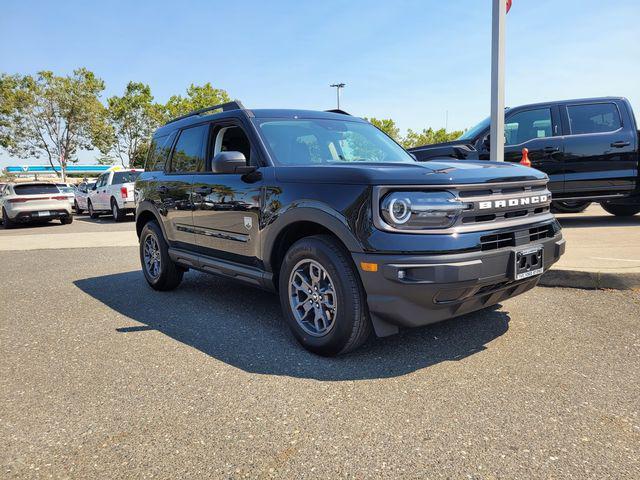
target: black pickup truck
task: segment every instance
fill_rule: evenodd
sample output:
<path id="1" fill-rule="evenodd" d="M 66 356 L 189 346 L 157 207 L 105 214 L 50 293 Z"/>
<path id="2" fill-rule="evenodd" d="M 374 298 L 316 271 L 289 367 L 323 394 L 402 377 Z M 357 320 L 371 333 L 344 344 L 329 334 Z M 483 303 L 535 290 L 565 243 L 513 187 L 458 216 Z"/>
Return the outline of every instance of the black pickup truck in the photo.
<path id="1" fill-rule="evenodd" d="M 523 148 L 527 148 L 532 166 L 546 173 L 550 179 L 549 188 L 553 195 L 555 210 L 562 212 L 576 212 L 582 210 L 591 202 L 598 202 L 611 214 L 623 216 L 635 215 L 640 212 L 640 147 L 638 127 L 629 100 L 621 97 L 603 97 L 585 99 L 556 101 L 507 108 L 505 115 L 505 162 L 521 162 Z M 488 118 L 466 131 L 459 139 L 452 142 L 417 147 L 410 150 L 420 162 L 444 157 L 475 160 L 490 160 L 489 143 L 490 118 Z"/>

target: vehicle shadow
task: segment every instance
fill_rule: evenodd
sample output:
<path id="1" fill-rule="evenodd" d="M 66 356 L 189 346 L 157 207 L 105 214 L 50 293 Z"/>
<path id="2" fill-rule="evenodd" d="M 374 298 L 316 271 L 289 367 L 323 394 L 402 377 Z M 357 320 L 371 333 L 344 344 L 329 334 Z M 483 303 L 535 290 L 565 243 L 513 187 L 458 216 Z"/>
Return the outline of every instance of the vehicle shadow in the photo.
<path id="1" fill-rule="evenodd" d="M 601 216 L 593 215 L 588 216 L 582 215 L 561 214 L 555 216 L 563 228 L 578 228 L 601 227 L 639 226 L 640 226 L 640 215 L 637 215 L 629 217 L 618 217 L 611 215 L 605 215 Z"/>
<path id="2" fill-rule="evenodd" d="M 355 352 L 336 358 L 324 358 L 309 353 L 296 343 L 283 322 L 277 295 L 200 273 L 189 273 L 179 288 L 172 292 L 157 292 L 148 287 L 140 270 L 122 273 L 82 279 L 73 282 L 79 289 L 122 315 L 142 324 L 132 326 L 124 323 L 115 330 L 119 333 L 137 335 L 146 330 L 156 330 L 219 360 L 250 373 L 254 373 L 333 381 L 370 379 L 400 376 L 442 362 L 459 360 L 486 349 L 486 344 L 507 332 L 510 318 L 507 313 L 490 309 L 422 328 L 403 331 L 397 335 L 382 339 L 373 338 Z"/>
<path id="3" fill-rule="evenodd" d="M 87 214 L 74 214 L 75 221 L 87 223 L 97 224 L 112 223 L 110 224 L 116 223 L 112 215 L 106 214 L 102 215 L 95 219 L 93 219 Z M 120 223 L 133 223 L 135 220 L 135 215 L 126 215 Z"/>

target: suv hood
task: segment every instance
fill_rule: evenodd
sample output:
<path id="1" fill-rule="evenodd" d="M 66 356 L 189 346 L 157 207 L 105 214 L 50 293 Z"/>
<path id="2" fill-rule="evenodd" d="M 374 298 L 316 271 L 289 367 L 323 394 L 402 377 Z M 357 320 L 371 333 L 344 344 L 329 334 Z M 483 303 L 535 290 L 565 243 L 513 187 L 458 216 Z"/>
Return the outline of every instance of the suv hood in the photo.
<path id="1" fill-rule="evenodd" d="M 438 185 L 477 184 L 507 182 L 519 182 L 544 179 L 548 178 L 543 172 L 517 164 L 486 161 L 476 161 L 439 160 L 413 164 L 382 163 L 367 163 L 328 165 L 290 166 L 280 166 L 274 169 L 276 177 L 280 182 L 301 183 L 315 183 L 371 185 Z"/>

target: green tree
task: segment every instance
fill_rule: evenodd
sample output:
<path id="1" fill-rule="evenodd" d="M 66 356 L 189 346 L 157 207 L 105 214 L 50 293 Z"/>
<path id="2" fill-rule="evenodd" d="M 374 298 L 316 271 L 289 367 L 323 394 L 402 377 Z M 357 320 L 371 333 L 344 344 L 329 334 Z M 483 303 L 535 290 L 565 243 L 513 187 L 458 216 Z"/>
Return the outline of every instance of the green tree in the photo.
<path id="1" fill-rule="evenodd" d="M 405 137 L 401 139 L 401 144 L 406 148 L 410 148 L 420 146 L 451 141 L 456 139 L 464 132 L 460 131 L 456 131 L 448 132 L 443 128 L 435 130 L 431 127 L 418 132 L 408 129 Z"/>
<path id="2" fill-rule="evenodd" d="M 191 84 L 187 91 L 186 97 L 179 95 L 174 95 L 170 97 L 165 107 L 165 111 L 166 119 L 169 119 L 184 115 L 194 110 L 229 102 L 231 100 L 226 90 L 214 88 L 209 82 L 201 86 Z"/>
<path id="3" fill-rule="evenodd" d="M 400 130 L 392 119 L 378 119 L 374 117 L 369 118 L 365 117 L 364 119 L 378 128 L 384 132 L 389 136 L 395 140 L 400 141 Z"/>
<path id="4" fill-rule="evenodd" d="M 109 150 L 112 134 L 106 119 L 106 111 L 100 100 L 100 95 L 104 88 L 104 82 L 86 68 L 76 69 L 71 76 L 57 76 L 49 71 L 39 72 L 36 76 L 0 74 L 0 145 L 12 155 L 23 158 L 45 156 L 53 169 L 58 164 L 62 180 L 66 178 L 65 170 L 68 163 L 77 161 L 77 152 L 82 149 L 90 149 L 97 148 L 104 153 Z"/>
<path id="5" fill-rule="evenodd" d="M 149 86 L 138 82 L 128 82 L 123 96 L 113 96 L 108 99 L 108 118 L 113 131 L 112 151 L 123 166 L 133 166 L 134 162 L 139 163 L 140 157 L 148 152 L 148 146 L 152 132 L 163 122 L 163 107 L 155 103 Z"/>

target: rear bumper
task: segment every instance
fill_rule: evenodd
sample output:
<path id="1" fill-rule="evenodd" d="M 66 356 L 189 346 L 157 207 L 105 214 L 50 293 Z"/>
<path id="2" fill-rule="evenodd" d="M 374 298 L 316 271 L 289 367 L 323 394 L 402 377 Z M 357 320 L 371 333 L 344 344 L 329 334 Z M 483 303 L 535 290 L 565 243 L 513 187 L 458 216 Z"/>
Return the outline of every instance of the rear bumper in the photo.
<path id="1" fill-rule="evenodd" d="M 67 210 L 62 210 L 48 210 L 48 215 L 41 215 L 38 213 L 46 211 L 20 212 L 13 218 L 10 219 L 15 222 L 26 223 L 33 221 L 51 220 L 63 217 L 67 217 L 72 214 Z"/>
<path id="2" fill-rule="evenodd" d="M 362 262 L 378 263 L 378 272 L 359 271 L 367 296 L 368 306 L 376 332 L 380 337 L 396 333 L 399 327 L 416 327 L 444 320 L 490 306 L 531 289 L 539 282 L 539 276 L 517 281 L 513 279 L 516 252 L 524 247 L 511 247 L 491 251 L 456 254 L 416 256 L 412 255 L 374 255 L 363 253 L 352 253 L 357 267 Z M 534 244 L 544 248 L 543 262 L 545 271 L 558 260 L 565 250 L 565 241 L 559 232 L 555 237 L 543 239 Z"/>
<path id="3" fill-rule="evenodd" d="M 44 203 L 36 206 L 32 205 L 22 205 L 19 203 L 9 206 L 5 204 L 5 209 L 9 218 L 10 219 L 17 222 L 28 222 L 34 220 L 42 220 L 56 218 L 63 216 L 71 215 L 71 205 L 66 201 L 56 201 L 58 202 Z M 49 212 L 49 215 L 38 215 L 38 212 Z"/>

